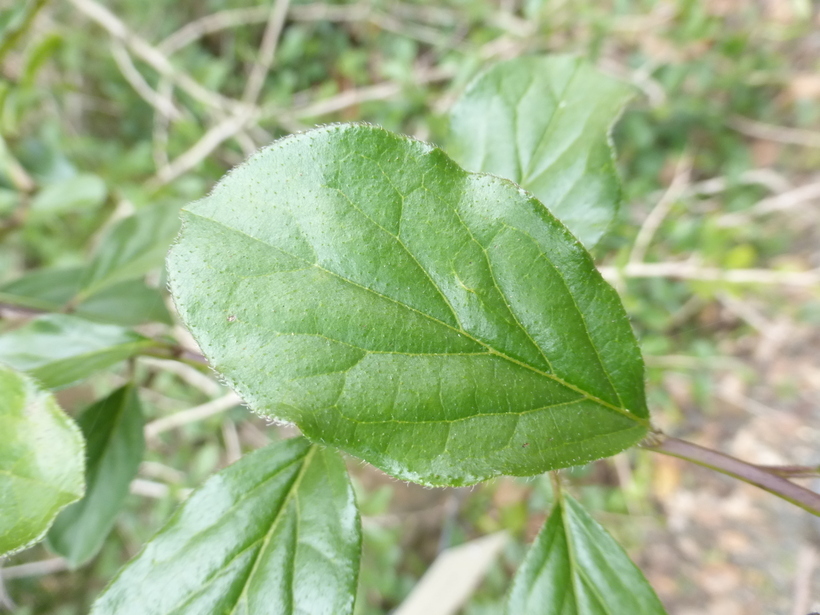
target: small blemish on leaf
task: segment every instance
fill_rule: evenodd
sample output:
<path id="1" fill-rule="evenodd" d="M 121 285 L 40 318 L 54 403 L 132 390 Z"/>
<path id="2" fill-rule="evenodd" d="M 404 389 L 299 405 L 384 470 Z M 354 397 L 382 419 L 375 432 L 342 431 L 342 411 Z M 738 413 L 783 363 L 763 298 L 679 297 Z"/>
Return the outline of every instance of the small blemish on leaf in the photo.
<path id="1" fill-rule="evenodd" d="M 237 317 L 234 315 L 228 315 L 227 318 L 228 322 L 232 322 L 236 321 Z"/>

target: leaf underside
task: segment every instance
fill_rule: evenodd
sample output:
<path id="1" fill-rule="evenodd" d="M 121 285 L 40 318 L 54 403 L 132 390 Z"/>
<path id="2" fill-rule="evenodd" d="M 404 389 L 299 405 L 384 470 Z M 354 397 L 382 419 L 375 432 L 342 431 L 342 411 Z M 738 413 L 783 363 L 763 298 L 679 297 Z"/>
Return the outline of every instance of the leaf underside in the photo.
<path id="1" fill-rule="evenodd" d="M 212 477 L 181 506 L 168 523 L 118 575 L 95 603 L 91 615 L 170 615 L 286 613 L 305 615 L 344 615 L 352 613 L 356 591 L 360 553 L 360 524 L 351 486 L 343 462 L 333 450 L 323 450 L 299 437 L 255 451 Z"/>
<path id="2" fill-rule="evenodd" d="M 211 363 L 258 413 L 296 423 L 309 438 L 341 448 L 397 477 L 431 485 L 465 485 L 501 474 L 531 475 L 613 454 L 641 440 L 649 426 L 643 387 L 643 365 L 631 328 L 615 291 L 601 278 L 584 247 L 537 201 L 507 180 L 463 171 L 438 148 L 370 126 L 342 125 L 323 128 L 278 141 L 226 176 L 209 197 L 183 210 L 183 231 L 168 258 L 171 289 L 180 313 Z"/>
<path id="3" fill-rule="evenodd" d="M 534 613 L 544 615 L 664 615 L 666 611 L 643 575 L 609 533 L 602 527 L 573 499 L 564 494 L 562 502 L 557 503 L 517 573 L 511 588 L 506 610 L 507 615 Z"/>
<path id="4" fill-rule="evenodd" d="M 512 180 L 532 193 L 588 247 L 594 246 L 606 231 L 617 212 L 621 199 L 621 190 L 609 135 L 611 127 L 634 92 L 633 88 L 602 73 L 582 59 L 570 56 L 552 55 L 515 58 L 495 65 L 475 79 L 452 109 L 448 148 L 457 162 L 467 170 L 490 173 Z"/>

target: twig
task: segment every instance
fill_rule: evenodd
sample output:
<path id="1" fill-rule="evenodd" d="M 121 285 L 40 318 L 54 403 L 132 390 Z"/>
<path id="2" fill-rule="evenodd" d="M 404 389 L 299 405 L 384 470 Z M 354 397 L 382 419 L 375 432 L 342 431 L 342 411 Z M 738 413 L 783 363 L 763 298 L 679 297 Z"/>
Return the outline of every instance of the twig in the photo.
<path id="1" fill-rule="evenodd" d="M 770 466 L 760 465 L 758 467 L 766 471 L 785 478 L 813 478 L 820 477 L 820 465 L 816 466 Z"/>
<path id="2" fill-rule="evenodd" d="M 740 116 L 735 116 L 728 119 L 729 126 L 741 133 L 755 138 L 793 145 L 816 148 L 820 148 L 820 132 L 816 132 L 807 130 L 771 125 Z"/>
<path id="3" fill-rule="evenodd" d="M 297 107 L 292 111 L 284 113 L 281 117 L 296 119 L 303 119 L 330 114 L 365 102 L 388 99 L 401 93 L 406 88 L 404 84 L 393 82 L 385 82 L 376 85 L 355 89 L 347 90 L 333 97 Z M 442 68 L 429 69 L 416 71 L 412 82 L 417 85 L 448 80 L 454 75 L 454 70 Z M 269 109 L 264 111 L 265 116 L 281 113 L 279 109 Z"/>
<path id="4" fill-rule="evenodd" d="M 758 487 L 786 500 L 813 514 L 820 516 L 820 494 L 793 483 L 774 472 L 769 471 L 762 466 L 757 466 L 713 450 L 654 431 L 650 437 L 640 446 L 645 449 L 683 459 L 714 470 Z"/>
<path id="5" fill-rule="evenodd" d="M 817 564 L 817 552 L 814 546 L 810 544 L 805 544 L 798 550 L 793 596 L 794 594 L 794 601 L 792 615 L 805 615 L 809 610 L 811 603 L 811 589 L 814 570 Z"/>
<path id="6" fill-rule="evenodd" d="M 227 417 L 222 424 L 222 430 L 223 440 L 225 447 L 227 464 L 231 464 L 239 460 L 242 456 L 241 445 L 235 423 Z"/>
<path id="7" fill-rule="evenodd" d="M 726 292 L 718 292 L 717 297 L 718 301 L 733 314 L 748 324 L 763 336 L 767 336 L 771 329 L 772 323 L 762 314 L 747 302 L 736 299 Z"/>
<path id="8" fill-rule="evenodd" d="M 181 118 L 182 114 L 173 104 L 169 97 L 165 97 L 153 90 L 133 63 L 129 54 L 120 40 L 113 39 L 111 45 L 111 53 L 120 71 L 126 80 L 139 95 L 161 115 L 168 119 L 177 120 Z"/>
<path id="9" fill-rule="evenodd" d="M 384 30 L 389 31 L 435 45 L 443 44 L 443 37 L 437 29 L 401 21 L 401 15 L 397 18 L 387 13 L 375 11 L 372 6 L 365 4 L 336 5 L 316 3 L 288 7 L 287 19 L 302 22 L 326 21 L 333 22 L 355 22 L 366 21 Z M 250 7 L 238 9 L 229 9 L 216 12 L 190 22 L 166 38 L 158 45 L 159 49 L 169 55 L 205 36 L 223 30 L 236 27 L 268 22 L 269 9 L 265 7 Z M 457 20 L 450 18 L 445 25 L 453 25 Z M 392 9 L 401 11 L 401 7 L 393 5 Z"/>
<path id="10" fill-rule="evenodd" d="M 681 157 L 677 163 L 673 179 L 668 189 L 660 199 L 645 220 L 641 227 L 634 243 L 628 260 L 630 264 L 643 262 L 649 245 L 657 230 L 675 203 L 681 196 L 689 182 L 691 171 L 691 157 L 685 153 Z"/>
<path id="11" fill-rule="evenodd" d="M 169 165 L 168 147 L 169 137 L 169 117 L 161 113 L 154 113 L 152 136 L 152 154 L 155 166 L 158 169 Z M 168 104 L 172 104 L 173 90 L 173 85 L 171 81 L 165 77 L 161 75 L 157 87 L 157 94 L 165 100 Z"/>
<path id="12" fill-rule="evenodd" d="M 264 83 L 273 61 L 277 45 L 283 28 L 289 5 L 289 0 L 273 0 L 269 13 L 267 23 L 256 59 L 252 67 L 243 93 L 242 100 L 246 105 L 252 105 L 256 103 L 262 90 Z"/>
<path id="13" fill-rule="evenodd" d="M 139 358 L 143 364 L 175 375 L 188 384 L 202 392 L 209 397 L 214 397 L 222 392 L 223 388 L 208 375 L 197 369 L 179 361 L 169 360 L 146 356 L 143 356 Z"/>
<path id="14" fill-rule="evenodd" d="M 149 188 L 156 189 L 169 183 L 193 168 L 203 160 L 225 141 L 231 138 L 256 120 L 256 113 L 236 115 L 227 117 L 211 128 L 190 148 L 167 165 L 160 168 L 152 179 L 148 183 Z"/>
<path id="15" fill-rule="evenodd" d="M 9 149 L 4 139 L 0 135 L 0 163 L 2 163 L 5 172 L 16 190 L 27 194 L 33 192 L 37 187 L 36 182 L 12 153 Z"/>
<path id="16" fill-rule="evenodd" d="M 162 75 L 164 75 L 194 99 L 208 106 L 225 111 L 231 111 L 235 109 L 239 102 L 224 97 L 204 87 L 188 75 L 177 70 L 163 53 L 140 37 L 130 32 L 123 22 L 107 8 L 103 6 L 94 0 L 69 0 L 73 6 L 106 30 L 113 37 L 121 41 L 138 57 L 144 61 Z"/>
<path id="17" fill-rule="evenodd" d="M 722 227 L 730 227 L 748 224 L 754 217 L 787 210 L 820 199 L 820 181 L 802 186 L 762 200 L 746 211 L 728 213 L 721 216 L 717 221 L 718 225 Z"/>
<path id="18" fill-rule="evenodd" d="M 2 575 L 0 573 L 0 609 L 6 609 L 10 611 L 14 611 L 18 608 L 16 604 L 9 595 L 6 589 Z"/>
<path id="19" fill-rule="evenodd" d="M 58 572 L 68 569 L 68 562 L 62 558 L 52 558 L 45 560 L 37 561 L 4 568 L 0 569 L 0 576 L 3 580 L 7 580 L 35 576 L 41 576 Z"/>
<path id="20" fill-rule="evenodd" d="M 158 479 L 168 483 L 175 484 L 182 483 L 186 477 L 185 473 L 174 468 L 161 463 L 149 461 L 141 461 L 139 468 L 139 474 L 146 477 Z"/>
<path id="21" fill-rule="evenodd" d="M 784 271 L 765 269 L 724 269 L 713 267 L 705 267 L 689 262 L 663 262 L 659 263 L 629 263 L 623 267 L 600 267 L 599 270 L 603 277 L 610 281 L 617 281 L 621 278 L 653 278 L 660 277 L 678 279 L 709 281 L 721 281 L 726 283 L 779 285 L 805 287 L 820 285 L 820 269 L 804 271 Z"/>
<path id="22" fill-rule="evenodd" d="M 167 37 L 157 45 L 158 49 L 168 55 L 172 54 L 201 38 L 209 34 L 234 27 L 263 23 L 268 19 L 269 8 L 262 6 L 237 9 L 230 9 L 216 12 L 194 20 L 190 21 Z"/>
<path id="23" fill-rule="evenodd" d="M 241 397 L 232 392 L 221 397 L 201 405 L 152 421 L 145 426 L 145 437 L 149 440 L 156 438 L 159 434 L 193 422 L 200 421 L 230 409 L 242 403 Z"/>
<path id="24" fill-rule="evenodd" d="M 793 185 L 782 174 L 768 168 L 746 170 L 732 181 L 725 177 L 716 177 L 694 183 L 685 191 L 685 196 L 696 195 L 714 195 L 724 191 L 736 184 L 743 185 L 759 185 L 774 193 L 789 191 Z"/>
<path id="25" fill-rule="evenodd" d="M 451 39 L 436 29 L 431 27 L 402 21 L 391 16 L 392 15 L 376 12 L 372 12 L 368 18 L 369 22 L 385 31 L 392 32 L 401 36 L 411 38 L 430 45 L 445 47 L 449 45 Z"/>
<path id="26" fill-rule="evenodd" d="M 698 370 L 696 369 L 730 370 L 735 371 L 747 368 L 746 364 L 734 357 L 728 356 L 702 357 L 687 355 L 644 355 L 644 362 L 649 367 L 672 370 L 687 369 Z"/>
<path id="27" fill-rule="evenodd" d="M 155 499 L 161 499 L 167 496 L 170 490 L 170 488 L 165 484 L 154 481 L 137 478 L 132 480 L 129 486 L 129 492 L 132 494 Z"/>

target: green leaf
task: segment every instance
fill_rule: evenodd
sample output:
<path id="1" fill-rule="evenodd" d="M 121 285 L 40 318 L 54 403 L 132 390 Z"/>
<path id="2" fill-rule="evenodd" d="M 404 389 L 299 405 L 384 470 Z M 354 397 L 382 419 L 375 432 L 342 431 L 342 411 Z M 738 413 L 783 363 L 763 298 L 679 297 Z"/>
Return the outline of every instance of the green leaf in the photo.
<path id="1" fill-rule="evenodd" d="M 39 317 L 18 328 L 0 335 L 0 361 L 35 377 L 45 388 L 58 388 L 84 378 L 97 371 L 117 363 L 153 346 L 157 343 L 123 327 L 93 323 L 78 317 L 60 314 L 52 314 Z"/>
<path id="2" fill-rule="evenodd" d="M 74 311 L 77 315 L 97 321 L 125 326 L 131 326 L 153 322 L 172 324 L 172 319 L 165 305 L 162 292 L 158 289 L 147 286 L 142 280 L 136 279 L 119 282 L 105 287 L 78 304 Z"/>
<path id="3" fill-rule="evenodd" d="M 512 585 L 506 611 L 510 615 L 537 613 L 541 615 L 662 615 L 666 612 L 650 585 L 617 542 L 573 498 L 563 495 L 561 501 L 557 502 L 516 576 Z"/>
<path id="4" fill-rule="evenodd" d="M 473 81 L 451 111 L 451 133 L 448 150 L 456 161 L 468 170 L 487 172 L 512 180 L 532 193 L 588 247 L 595 245 L 605 232 L 616 214 L 622 196 L 609 137 L 610 129 L 633 94 L 632 88 L 601 73 L 583 60 L 567 56 L 544 57 L 522 57 L 496 64 Z"/>
<path id="5" fill-rule="evenodd" d="M 359 518 L 346 469 L 338 455 L 299 438 L 281 442 L 254 452 L 209 479 L 180 508 L 155 538 L 122 570 L 93 606 L 92 615 L 190 615 L 204 613 L 285 613 L 342 615 L 352 613 L 358 573 L 361 541 Z"/>
<path id="6" fill-rule="evenodd" d="M 30 272 L 19 278 L 0 286 L 0 301 L 39 310 L 56 311 L 60 309 L 69 302 L 79 289 L 80 280 L 83 274 L 83 267 L 73 267 L 75 268 L 42 269 Z"/>
<path id="7" fill-rule="evenodd" d="M 98 176 L 91 174 L 81 174 L 46 186 L 36 194 L 31 203 L 30 216 L 36 219 L 59 215 L 65 213 L 94 209 L 103 204 L 107 195 L 107 189 L 103 180 Z"/>
<path id="8" fill-rule="evenodd" d="M 440 149 L 369 126 L 343 125 L 323 128 L 277 142 L 231 172 L 207 198 L 183 210 L 183 232 L 169 255 L 170 284 L 180 313 L 212 364 L 258 413 L 297 423 L 307 437 L 344 449 L 395 476 L 427 484 L 471 484 L 500 474 L 531 475 L 617 453 L 640 440 L 648 430 L 648 413 L 644 397 L 643 364 L 629 322 L 615 291 L 600 277 L 588 253 L 542 205 L 507 180 L 462 171 Z"/>
<path id="9" fill-rule="evenodd" d="M 165 205 L 147 207 L 117 223 L 103 239 L 92 260 L 81 283 L 83 289 L 80 296 L 84 299 L 106 286 L 143 275 L 151 269 L 161 264 L 171 242 L 179 227 L 178 208 Z"/>
<path id="10" fill-rule="evenodd" d="M 111 324 L 131 326 L 153 322 L 171 324 L 172 320 L 165 305 L 162 292 L 145 284 L 142 280 L 134 279 L 103 287 L 99 292 L 90 296 L 73 308 L 73 313 L 88 319 Z M 31 272 L 0 287 L 0 301 L 39 310 L 60 311 L 80 292 L 80 284 L 85 272 L 83 267 L 58 269 L 43 269 Z"/>
<path id="11" fill-rule="evenodd" d="M 51 549 L 68 560 L 72 567 L 82 565 L 97 553 L 111 529 L 129 491 L 130 482 L 136 474 L 144 452 L 143 421 L 140 403 L 133 385 L 127 385 L 86 409 L 77 420 L 86 441 L 86 493 L 82 500 L 71 505 L 60 513 L 47 535 L 47 542 Z"/>
<path id="12" fill-rule="evenodd" d="M 39 389 L 31 379 L 0 364 L 0 432 L 2 439 L 0 450 L 0 549 L 0 556 L 22 549 L 41 539 L 61 509 L 82 497 L 84 489 L 83 472 L 83 440 L 77 427 L 60 409 L 51 394 Z"/>

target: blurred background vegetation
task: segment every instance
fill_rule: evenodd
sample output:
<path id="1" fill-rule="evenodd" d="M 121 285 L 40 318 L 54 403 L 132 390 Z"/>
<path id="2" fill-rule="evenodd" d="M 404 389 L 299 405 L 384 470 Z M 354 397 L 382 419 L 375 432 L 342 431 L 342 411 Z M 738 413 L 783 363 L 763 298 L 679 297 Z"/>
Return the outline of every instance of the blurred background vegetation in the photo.
<path id="1" fill-rule="evenodd" d="M 0 0 L 0 311 L 5 329 L 62 301 L 58 282 L 87 262 L 109 230 L 127 216 L 140 215 L 149 240 L 137 255 L 155 268 L 144 278 L 154 294 L 165 294 L 161 264 L 179 207 L 204 195 L 226 171 L 275 138 L 328 122 L 365 121 L 433 142 L 444 142 L 447 110 L 472 76 L 494 61 L 532 53 L 578 53 L 636 87 L 638 94 L 614 132 L 626 197 L 616 226 L 594 255 L 621 293 L 647 358 L 649 395 L 657 425 L 668 431 L 760 463 L 820 464 L 820 7 L 809 0 L 477 0 L 328 2 L 223 0 Z M 797 510 L 742 485 L 639 451 L 567 472 L 572 490 L 625 545 L 672 613 L 803 613 L 820 608 L 819 531 Z M 84 614 L 100 589 L 160 526 L 182 498 L 212 472 L 286 432 L 251 415 L 215 380 L 142 358 L 134 364 L 149 422 L 194 408 L 177 423 L 149 423 L 149 450 L 126 506 L 101 554 L 89 566 L 70 572 L 41 545 L 5 561 L 1 601 L 14 614 Z M 461 614 L 499 614 L 503 592 L 550 506 L 549 480 L 500 479 L 471 489 L 427 490 L 400 483 L 352 462 L 366 532 L 358 614 L 377 615 L 397 608 L 442 549 L 503 529 L 511 538 Z M 58 393 L 62 406 L 73 414 L 123 381 L 115 370 Z M 54 296 L 24 301 L 18 280 L 35 272 L 55 272 Z M 144 329 L 185 339 L 160 302 Z M 88 317 L 105 321 L 111 314 L 101 305 L 87 307 Z"/>

